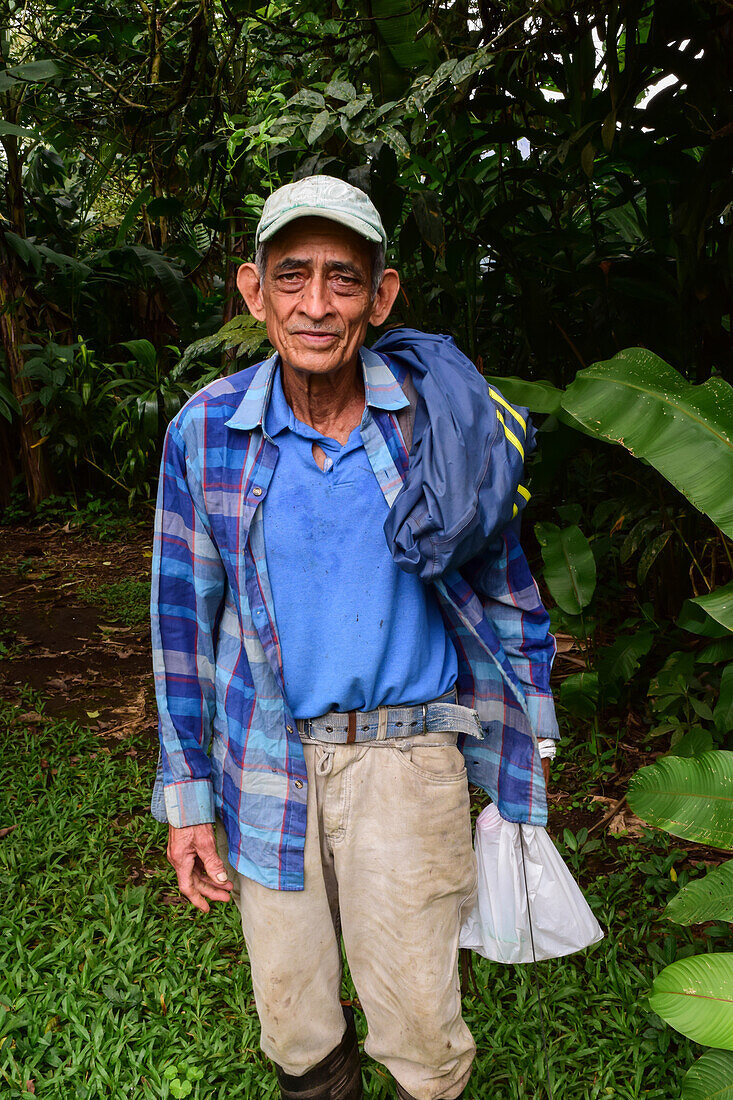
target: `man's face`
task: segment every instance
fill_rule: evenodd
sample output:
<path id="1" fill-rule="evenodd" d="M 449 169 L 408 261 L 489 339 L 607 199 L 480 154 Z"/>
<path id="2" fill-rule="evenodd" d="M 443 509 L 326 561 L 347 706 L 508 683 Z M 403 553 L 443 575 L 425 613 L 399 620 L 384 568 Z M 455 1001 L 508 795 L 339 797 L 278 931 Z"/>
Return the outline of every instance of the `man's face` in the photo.
<path id="1" fill-rule="evenodd" d="M 379 294 L 371 298 L 371 249 L 363 238 L 347 228 L 322 218 L 309 217 L 299 219 L 284 228 L 269 242 L 266 271 L 258 288 L 254 290 L 252 265 L 243 265 L 238 283 L 251 312 L 266 323 L 269 339 L 285 364 L 296 370 L 316 374 L 326 374 L 355 361 L 359 348 L 363 343 L 369 321 L 380 323 L 390 311 L 394 294 L 386 307 Z"/>

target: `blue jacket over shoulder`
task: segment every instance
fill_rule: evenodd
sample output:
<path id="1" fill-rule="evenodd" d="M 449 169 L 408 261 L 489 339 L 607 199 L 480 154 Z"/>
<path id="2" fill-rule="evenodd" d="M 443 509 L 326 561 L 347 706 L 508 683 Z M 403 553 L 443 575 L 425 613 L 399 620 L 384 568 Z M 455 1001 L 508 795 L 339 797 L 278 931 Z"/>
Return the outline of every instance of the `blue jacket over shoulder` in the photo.
<path id="1" fill-rule="evenodd" d="M 460 567 L 486 548 L 517 515 L 530 496 L 520 483 L 526 455 L 534 449 L 535 433 L 528 420 L 528 409 L 511 406 L 496 390 L 490 388 L 474 366 L 449 336 L 427 334 L 406 327 L 389 331 L 371 349 L 386 356 L 401 384 L 409 376 L 417 393 L 409 467 L 384 527 L 395 561 L 408 572 L 417 572 L 424 581 L 433 581 L 450 570 Z"/>

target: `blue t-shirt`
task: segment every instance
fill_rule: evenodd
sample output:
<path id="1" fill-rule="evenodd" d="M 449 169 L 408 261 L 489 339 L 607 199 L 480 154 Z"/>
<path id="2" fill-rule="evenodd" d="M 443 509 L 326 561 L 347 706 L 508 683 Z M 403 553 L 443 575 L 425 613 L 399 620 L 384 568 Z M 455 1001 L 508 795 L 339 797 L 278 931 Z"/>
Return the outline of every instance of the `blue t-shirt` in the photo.
<path id="1" fill-rule="evenodd" d="M 278 461 L 262 508 L 266 559 L 281 647 L 286 696 L 295 718 L 315 717 L 331 710 L 370 710 L 382 705 L 415 704 L 438 697 L 456 684 L 457 659 L 433 593 L 419 578 L 398 568 L 389 552 L 383 526 L 389 507 L 372 470 L 357 426 L 344 447 L 297 420 L 285 398 L 278 367 L 266 416 L 266 429 L 279 448 Z M 315 441 L 327 455 L 323 471 L 312 454 Z M 367 405 L 363 418 L 372 416 Z"/>

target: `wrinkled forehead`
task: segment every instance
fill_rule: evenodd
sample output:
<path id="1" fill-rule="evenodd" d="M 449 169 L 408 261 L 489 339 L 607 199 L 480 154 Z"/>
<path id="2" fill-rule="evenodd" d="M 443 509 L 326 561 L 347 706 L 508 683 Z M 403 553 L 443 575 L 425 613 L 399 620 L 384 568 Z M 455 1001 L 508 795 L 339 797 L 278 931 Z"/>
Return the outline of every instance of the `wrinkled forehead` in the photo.
<path id="1" fill-rule="evenodd" d="M 364 266 L 367 270 L 371 263 L 373 247 L 367 240 L 349 228 L 325 218 L 308 216 L 296 220 L 285 226 L 266 243 L 268 262 L 274 265 L 287 256 L 297 257 L 310 264 L 319 264 L 336 261 Z"/>

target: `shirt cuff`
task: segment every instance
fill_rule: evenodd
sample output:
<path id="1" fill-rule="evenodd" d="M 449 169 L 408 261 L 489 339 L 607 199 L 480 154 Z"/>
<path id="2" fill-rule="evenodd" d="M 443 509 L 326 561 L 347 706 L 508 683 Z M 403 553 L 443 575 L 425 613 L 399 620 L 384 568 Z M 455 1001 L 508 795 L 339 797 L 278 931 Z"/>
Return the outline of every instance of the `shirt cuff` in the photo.
<path id="1" fill-rule="evenodd" d="M 165 811 L 168 823 L 175 828 L 188 827 L 208 823 L 213 823 L 215 819 L 213 787 L 209 779 L 192 779 L 165 785 L 164 790 Z"/>
<path id="2" fill-rule="evenodd" d="M 532 729 L 538 739 L 549 738 L 555 740 L 561 739 L 555 711 L 554 700 L 551 693 L 527 693 L 526 698 L 529 717 Z"/>
<path id="3" fill-rule="evenodd" d="M 151 813 L 154 819 L 160 823 L 167 823 L 168 820 L 166 811 L 164 785 L 161 755 L 159 750 L 155 781 L 151 799 Z"/>

